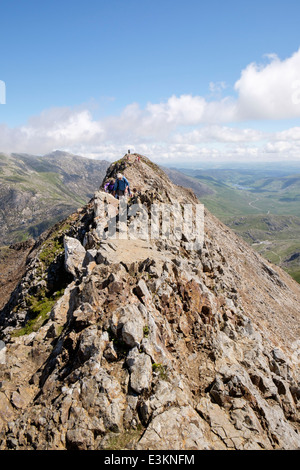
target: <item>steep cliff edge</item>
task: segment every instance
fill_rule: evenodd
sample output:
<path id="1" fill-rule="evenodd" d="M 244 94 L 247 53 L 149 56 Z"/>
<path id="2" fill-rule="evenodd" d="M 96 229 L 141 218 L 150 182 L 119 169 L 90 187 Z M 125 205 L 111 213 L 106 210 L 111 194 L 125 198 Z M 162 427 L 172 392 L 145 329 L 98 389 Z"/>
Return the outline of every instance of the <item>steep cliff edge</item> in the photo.
<path id="1" fill-rule="evenodd" d="M 195 211 L 198 202 L 191 190 L 172 184 L 164 172 L 144 156 L 127 155 L 108 169 L 105 181 L 122 172 L 137 191 L 128 203 L 128 215 L 125 221 L 118 212 L 118 201 L 103 191 L 104 183 L 89 204 L 43 235 L 29 253 L 25 273 L 0 315 L 1 334 L 0 357 L 0 449 L 180 449 L 191 450 L 214 449 L 296 449 L 300 448 L 299 377 L 300 286 L 283 271 L 267 262 L 206 210 L 204 214 L 204 246 L 192 245 L 187 237 L 147 237 L 148 216 L 155 204 L 165 204 L 180 209 L 189 203 Z M 107 237 L 115 223 L 118 229 L 117 238 Z M 128 233 L 140 235 L 128 240 Z"/>

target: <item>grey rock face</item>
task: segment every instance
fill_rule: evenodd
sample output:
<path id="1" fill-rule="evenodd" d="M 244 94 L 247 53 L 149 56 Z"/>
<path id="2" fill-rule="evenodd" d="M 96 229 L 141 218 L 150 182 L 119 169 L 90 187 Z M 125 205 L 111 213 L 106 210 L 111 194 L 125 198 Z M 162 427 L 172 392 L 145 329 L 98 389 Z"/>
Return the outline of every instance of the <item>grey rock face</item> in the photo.
<path id="1" fill-rule="evenodd" d="M 202 249 L 189 250 L 187 240 L 106 239 L 109 223 L 101 218 L 100 202 L 116 200 L 100 190 L 89 205 L 69 221 L 63 252 L 54 253 L 48 265 L 44 258 L 58 237 L 44 240 L 30 260 L 1 329 L 5 345 L 0 352 L 0 449 L 79 450 L 126 449 L 226 450 L 300 449 L 300 431 L 299 350 L 300 287 L 282 271 L 270 266 L 208 212 L 205 217 L 205 241 Z M 193 194 L 183 188 L 174 187 L 161 170 L 143 157 L 137 166 L 125 159 L 109 169 L 107 179 L 121 171 L 142 188 L 138 201 L 149 208 L 152 202 L 198 203 Z M 63 280 L 69 280 L 57 296 L 45 296 L 49 276 L 55 286 L 57 260 L 62 254 L 65 268 Z M 17 329 L 22 318 L 26 330 Z"/>
<path id="2" fill-rule="evenodd" d="M 78 239 L 67 236 L 64 237 L 65 259 L 65 266 L 66 270 L 76 278 L 82 270 L 84 261 L 86 258 L 86 251 Z"/>
<path id="3" fill-rule="evenodd" d="M 129 368 L 130 372 L 130 384 L 132 389 L 139 394 L 145 391 L 149 391 L 151 387 L 152 377 L 152 363 L 150 357 L 146 354 L 140 353 L 136 347 L 131 350 L 127 357 L 127 364 Z"/>
<path id="4" fill-rule="evenodd" d="M 112 319 L 111 325 L 115 333 L 120 333 L 122 340 L 130 347 L 139 346 L 143 338 L 144 332 L 143 333 L 144 324 L 144 320 L 140 311 L 135 304 L 124 307 L 120 307 L 122 308 L 116 312 Z"/>

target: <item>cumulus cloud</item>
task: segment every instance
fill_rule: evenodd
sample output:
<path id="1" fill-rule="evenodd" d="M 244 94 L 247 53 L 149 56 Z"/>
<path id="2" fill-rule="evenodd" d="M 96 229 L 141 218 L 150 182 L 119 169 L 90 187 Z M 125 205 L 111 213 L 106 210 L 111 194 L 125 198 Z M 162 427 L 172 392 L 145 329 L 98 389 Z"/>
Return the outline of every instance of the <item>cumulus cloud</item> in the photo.
<path id="1" fill-rule="evenodd" d="M 279 141 L 277 140 L 286 141 L 300 141 L 300 127 L 294 127 L 292 128 L 274 133 L 273 139 Z"/>
<path id="2" fill-rule="evenodd" d="M 1 151 L 43 154 L 58 148 L 93 158 L 104 158 L 112 160 L 119 156 L 121 152 L 130 148 L 153 157 L 157 155 L 163 160 L 189 158 L 199 159 L 204 158 L 218 159 L 246 158 L 279 158 L 283 157 L 299 158 L 300 126 L 276 132 L 264 132 L 250 126 L 248 122 L 260 120 L 279 120 L 300 117 L 300 50 L 287 59 L 281 60 L 274 54 L 269 54 L 264 64 L 251 63 L 241 73 L 240 77 L 234 85 L 235 96 L 222 96 L 228 88 L 225 82 L 209 83 L 210 98 L 185 94 L 180 96 L 172 95 L 165 101 L 156 103 L 148 102 L 143 108 L 137 103 L 132 103 L 127 106 L 117 115 L 95 120 L 90 110 L 83 106 L 75 108 L 55 108 L 43 111 L 40 115 L 30 118 L 26 124 L 16 128 L 10 128 L 4 124 L 0 124 L 0 133 Z M 242 127 L 243 122 L 248 126 Z"/>
<path id="3" fill-rule="evenodd" d="M 189 142 L 195 144 L 200 143 L 211 142 L 230 143 L 245 142 L 243 143 L 252 142 L 258 142 L 264 140 L 269 135 L 259 130 L 248 128 L 243 129 L 224 126 L 216 125 L 212 125 L 210 126 L 205 126 L 201 128 L 192 130 L 192 131 L 185 133 L 179 133 L 174 136 L 174 141 L 180 143 Z"/>
<path id="4" fill-rule="evenodd" d="M 0 133 L 1 151 L 11 152 L 34 153 L 40 154 L 63 146 L 90 145 L 105 139 L 105 132 L 102 126 L 101 122 L 94 121 L 90 112 L 85 109 L 74 109 L 66 107 L 64 108 L 55 108 L 43 111 L 40 115 L 31 117 L 26 124 L 16 128 L 10 128 L 4 124 L 0 125 Z"/>
<path id="5" fill-rule="evenodd" d="M 240 78 L 235 84 L 235 89 L 238 94 L 238 116 L 239 120 L 260 119 L 287 119 L 300 117 L 300 49 L 290 57 L 282 61 L 274 54 L 268 56 L 270 62 L 266 65 L 260 65 L 253 62 L 243 70 Z"/>

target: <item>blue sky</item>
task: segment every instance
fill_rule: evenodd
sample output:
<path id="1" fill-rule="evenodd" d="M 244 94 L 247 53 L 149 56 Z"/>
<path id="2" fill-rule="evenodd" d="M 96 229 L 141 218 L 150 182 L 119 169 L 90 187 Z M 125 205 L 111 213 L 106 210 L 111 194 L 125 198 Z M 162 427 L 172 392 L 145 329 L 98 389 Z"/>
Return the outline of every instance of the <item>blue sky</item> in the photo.
<path id="1" fill-rule="evenodd" d="M 43 154 L 59 148 L 92 158 L 115 159 L 124 153 L 129 147 L 158 161 L 205 160 L 263 159 L 267 160 L 300 159 L 300 48 L 299 22 L 300 4 L 298 0 L 225 1 L 177 0 L 54 0 L 50 1 L 22 0 L 0 0 L 0 41 L 1 55 L 0 78 L 6 87 L 5 104 L 0 104 L 0 151 Z"/>

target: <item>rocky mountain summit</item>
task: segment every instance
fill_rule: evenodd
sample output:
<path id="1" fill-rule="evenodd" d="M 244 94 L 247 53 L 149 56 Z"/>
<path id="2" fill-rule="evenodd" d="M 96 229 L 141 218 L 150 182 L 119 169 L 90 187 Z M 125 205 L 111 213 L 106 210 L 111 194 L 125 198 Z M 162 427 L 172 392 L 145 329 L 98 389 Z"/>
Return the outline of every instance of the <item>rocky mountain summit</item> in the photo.
<path id="1" fill-rule="evenodd" d="M 221 450 L 300 449 L 300 402 L 299 365 L 300 286 L 282 270 L 267 262 L 217 219 L 204 210 L 204 243 L 191 243 L 184 230 L 181 236 L 147 236 L 147 228 L 160 204 L 173 208 L 176 218 L 187 204 L 194 214 L 199 201 L 191 190 L 173 184 L 162 170 L 143 155 L 127 155 L 109 167 L 101 187 L 87 205 L 43 234 L 29 250 L 23 276 L 0 313 L 0 449 L 72 450 L 131 449 Z M 125 218 L 118 200 L 103 191 L 104 183 L 120 172 L 124 174 L 135 191 L 129 201 Z M 161 223 L 168 223 L 168 217 L 162 217 Z"/>

